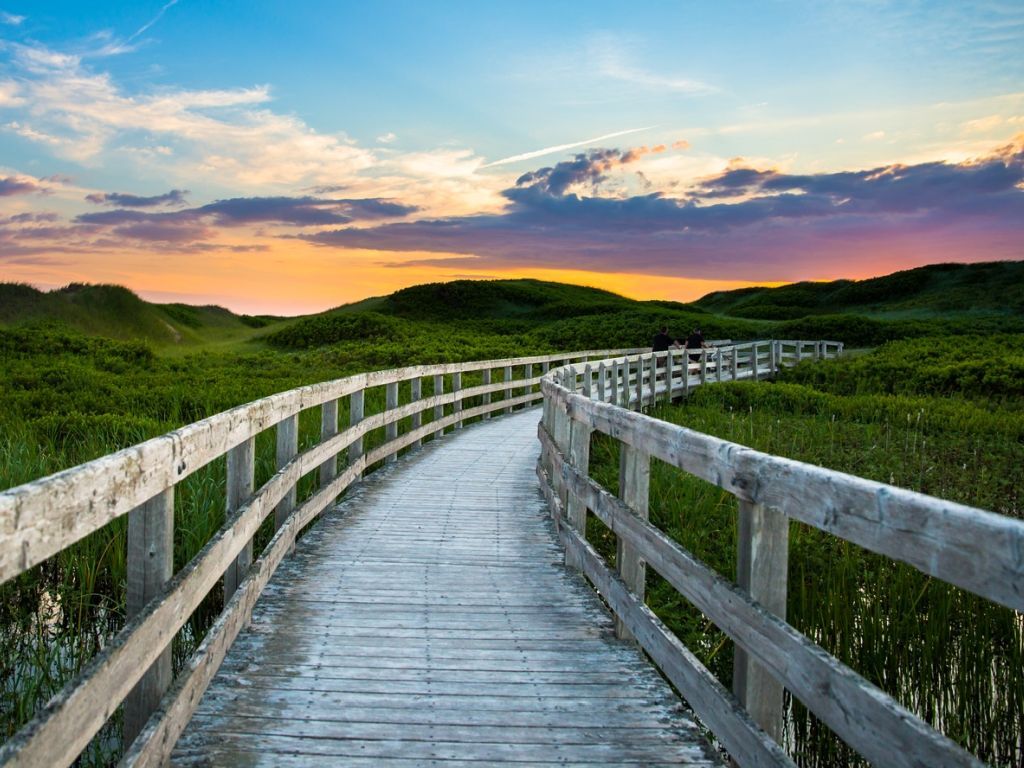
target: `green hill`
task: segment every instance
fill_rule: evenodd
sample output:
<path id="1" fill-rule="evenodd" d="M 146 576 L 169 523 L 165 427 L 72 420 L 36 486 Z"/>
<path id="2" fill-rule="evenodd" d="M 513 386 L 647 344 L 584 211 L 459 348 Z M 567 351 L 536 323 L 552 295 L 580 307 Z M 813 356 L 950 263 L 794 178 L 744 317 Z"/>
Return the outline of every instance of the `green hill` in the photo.
<path id="1" fill-rule="evenodd" d="M 788 320 L 819 314 L 854 313 L 868 316 L 921 318 L 956 315 L 1024 315 L 1024 261 L 969 264 L 935 264 L 860 281 L 842 280 L 821 283 L 803 282 L 775 288 L 753 288 L 711 293 L 696 302 L 697 306 L 712 312 L 753 319 Z"/>
<path id="2" fill-rule="evenodd" d="M 239 316 L 219 306 L 194 306 L 183 304 L 156 304 L 145 301 L 128 289 L 117 285 L 71 284 L 58 290 L 44 292 L 24 284 L 0 283 L 0 326 L 53 326 L 89 335 L 126 340 L 143 340 L 159 346 L 184 346 L 251 337 L 255 329 L 272 322 L 273 318 Z"/>

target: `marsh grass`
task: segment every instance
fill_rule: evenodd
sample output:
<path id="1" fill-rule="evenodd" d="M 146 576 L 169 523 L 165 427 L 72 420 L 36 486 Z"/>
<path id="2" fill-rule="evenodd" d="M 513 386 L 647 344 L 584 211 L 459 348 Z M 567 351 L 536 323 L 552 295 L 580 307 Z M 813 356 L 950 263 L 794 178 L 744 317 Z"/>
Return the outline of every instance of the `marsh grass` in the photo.
<path id="1" fill-rule="evenodd" d="M 1022 615 L 795 521 L 790 528 L 788 619 L 792 625 L 984 761 L 1001 766 L 1018 766 L 1024 758 L 1024 622 Z M 1024 459 L 1023 422 L 1018 402 L 980 396 L 971 400 L 872 393 L 840 395 L 795 383 L 711 385 L 694 393 L 685 404 L 654 409 L 654 416 L 761 450 L 1020 517 Z M 724 576 L 734 578 L 736 563 L 736 501 L 727 492 L 655 460 L 651 478 L 651 521 Z M 656 575 L 648 574 L 648 603 L 725 684 L 732 685 L 732 642 Z M 787 700 L 786 744 L 800 765 L 818 767 L 864 763 L 798 702 Z M 612 440 L 598 435 L 592 446 L 593 476 L 612 491 L 617 487 L 618 447 Z M 587 527 L 606 556 L 614 556 L 614 537 L 601 526 Z"/>

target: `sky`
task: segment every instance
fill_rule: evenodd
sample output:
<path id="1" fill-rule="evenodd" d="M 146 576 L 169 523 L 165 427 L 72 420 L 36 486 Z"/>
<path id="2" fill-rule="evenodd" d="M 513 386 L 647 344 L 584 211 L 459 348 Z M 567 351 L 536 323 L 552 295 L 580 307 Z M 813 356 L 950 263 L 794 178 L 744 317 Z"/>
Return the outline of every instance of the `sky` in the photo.
<path id="1" fill-rule="evenodd" d="M 122 283 L 150 300 L 218 304 L 247 313 L 304 314 L 418 283 L 465 278 L 535 277 L 607 288 L 632 297 L 691 300 L 713 290 L 805 280 L 869 277 L 928 263 L 1024 259 L 1024 3 L 1007 2 L 617 2 L 403 2 L 151 0 L 70 2 L 0 0 L 0 279 L 51 288 L 73 282 Z"/>

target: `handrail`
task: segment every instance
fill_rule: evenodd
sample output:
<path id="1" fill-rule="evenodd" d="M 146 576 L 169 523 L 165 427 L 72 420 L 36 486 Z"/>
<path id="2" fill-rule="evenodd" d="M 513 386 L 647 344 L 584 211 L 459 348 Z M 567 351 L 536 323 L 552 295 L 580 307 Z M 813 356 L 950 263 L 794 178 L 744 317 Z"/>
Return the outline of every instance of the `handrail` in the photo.
<path id="1" fill-rule="evenodd" d="M 1023 521 L 760 452 L 642 414 L 641 407 L 688 393 L 692 387 L 711 380 L 758 379 L 800 359 L 837 357 L 843 347 L 835 342 L 765 341 L 691 355 L 694 351 L 643 354 L 553 369 L 540 383 L 544 397 L 538 476 L 566 549 L 566 561 L 583 571 L 617 614 L 619 635 L 637 640 L 740 765 L 793 765 L 777 743 L 781 734 L 783 686 L 854 749 L 874 764 L 976 766 L 983 764 L 785 622 L 789 519 L 796 519 L 1019 611 L 1024 609 L 1024 527 Z M 739 499 L 738 585 L 723 578 L 647 521 L 649 471 L 652 456 L 722 488 Z M 644 604 L 644 572 L 649 564 L 736 643 L 733 697 Z M 621 442 L 620 494 L 614 497 L 589 476 L 589 444 L 595 430 Z M 586 541 L 587 512 L 598 516 L 618 538 L 617 574 Z M 708 358 L 715 355 L 714 371 L 709 373 Z"/>
<path id="2" fill-rule="evenodd" d="M 629 354 L 637 350 L 593 350 L 516 358 L 408 367 L 360 374 L 280 393 L 243 405 L 118 452 L 0 493 L 0 583 L 7 581 L 123 515 L 129 514 L 128 590 L 130 618 L 125 627 L 31 721 L 0 748 L 0 766 L 69 766 L 122 702 L 126 701 L 124 766 L 162 765 L 272 573 L 294 544 L 296 536 L 374 463 L 393 460 L 399 451 L 476 418 L 532 405 L 543 397 L 536 387 L 552 365 Z M 187 476 L 223 455 L 227 457 L 227 513 L 224 525 L 181 571 L 172 575 L 174 486 Z M 171 685 L 170 642 L 220 578 L 224 577 L 225 607 L 178 679 Z M 272 427 L 277 431 L 277 471 L 261 488 L 253 489 L 255 436 Z M 321 407 L 321 442 L 299 454 L 297 420 L 300 412 Z M 274 510 L 276 534 L 253 564 L 252 541 L 261 524 Z M 295 488 L 301 477 L 319 469 L 320 488 L 296 507 Z M 387 410 L 364 417 L 365 391 L 384 386 Z M 383 426 L 387 441 L 370 452 L 363 451 L 363 436 Z M 338 430 L 339 399 L 349 397 L 350 425 Z M 462 389 L 462 373 L 481 372 L 484 384 Z M 399 405 L 398 386 L 409 381 L 413 401 Z M 422 378 L 434 377 L 434 395 L 422 398 Z M 398 421 L 412 417 L 412 428 L 399 436 Z M 339 474 L 336 457 L 348 450 L 348 463 Z M 482 396 L 483 404 L 464 409 L 466 398 Z M 451 376 L 452 391 L 442 393 L 445 375 Z M 423 424 L 423 412 L 432 412 L 435 418 Z"/>

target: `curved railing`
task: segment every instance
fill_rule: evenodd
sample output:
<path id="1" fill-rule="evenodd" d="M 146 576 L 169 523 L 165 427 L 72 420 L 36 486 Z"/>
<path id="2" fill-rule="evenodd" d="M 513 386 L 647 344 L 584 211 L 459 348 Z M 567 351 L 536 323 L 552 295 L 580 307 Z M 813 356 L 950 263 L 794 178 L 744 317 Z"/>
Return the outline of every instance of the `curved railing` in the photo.
<path id="1" fill-rule="evenodd" d="M 705 352 L 694 362 L 688 352 L 650 353 L 558 368 L 542 378 L 543 414 L 538 475 L 566 548 L 567 562 L 582 570 L 616 614 L 619 635 L 634 637 L 740 765 L 794 765 L 777 742 L 782 730 L 783 686 L 855 750 L 877 766 L 979 766 L 983 764 L 785 622 L 789 519 L 800 521 L 1018 611 L 1024 611 L 1024 521 L 760 452 L 629 410 L 684 394 L 702 381 L 754 378 L 805 356 L 808 345 L 814 357 L 833 357 L 842 346 L 831 342 L 761 342 Z M 650 458 L 656 458 L 732 493 L 739 501 L 738 585 L 724 578 L 647 521 Z M 733 697 L 644 603 L 645 567 L 649 565 L 736 643 Z M 588 475 L 589 449 L 594 431 L 621 441 L 620 489 L 616 498 Z M 617 574 L 586 540 L 587 512 L 596 515 L 617 537 Z"/>
<path id="2" fill-rule="evenodd" d="M 6 582 L 122 516 L 128 514 L 128 623 L 83 670 L 28 724 L 0 748 L 0 765 L 69 766 L 124 701 L 125 705 L 125 766 L 162 765 L 270 577 L 294 544 L 296 536 L 374 463 L 393 461 L 400 451 L 471 419 L 532 405 L 540 399 L 539 378 L 553 365 L 623 354 L 628 350 L 602 350 L 473 362 L 411 367 L 360 374 L 284 392 L 229 410 L 146 442 L 0 494 L 0 583 Z M 222 528 L 182 570 L 172 575 L 174 485 L 211 462 L 226 455 L 226 520 Z M 223 577 L 225 607 L 180 675 L 172 682 L 170 643 L 208 593 Z M 254 489 L 255 438 L 267 429 L 276 429 L 277 472 L 263 486 Z M 312 408 L 321 409 L 321 441 L 298 453 L 298 414 Z M 253 536 L 273 511 L 276 534 L 253 563 Z M 301 477 L 319 473 L 319 490 L 299 505 L 295 488 Z M 364 416 L 366 391 L 383 387 L 386 406 L 381 413 Z M 364 436 L 383 427 L 385 443 L 364 452 Z M 339 400 L 348 399 L 349 427 L 339 432 Z M 469 373 L 480 376 L 481 384 L 463 388 L 462 376 Z M 423 398 L 423 379 L 432 380 L 432 395 Z M 409 419 L 409 430 L 399 435 L 399 421 Z M 347 464 L 339 471 L 338 456 L 347 451 Z M 469 397 L 480 403 L 463 408 Z M 424 412 L 434 417 L 424 424 Z"/>

